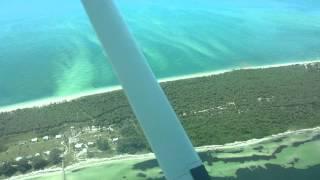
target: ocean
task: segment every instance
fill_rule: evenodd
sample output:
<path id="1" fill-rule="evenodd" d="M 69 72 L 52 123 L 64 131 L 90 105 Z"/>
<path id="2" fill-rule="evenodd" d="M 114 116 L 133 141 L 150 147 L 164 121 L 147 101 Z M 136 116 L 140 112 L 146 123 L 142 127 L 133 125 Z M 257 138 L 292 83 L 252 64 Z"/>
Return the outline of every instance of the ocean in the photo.
<path id="1" fill-rule="evenodd" d="M 320 56 L 320 1 L 314 0 L 226 0 L 222 1 L 214 0 L 123 0 L 118 0 L 117 3 L 128 25 L 148 60 L 156 76 L 160 79 L 211 71 L 277 64 L 319 60 Z M 84 11 L 79 0 L 27 0 L 1 0 L 0 5 L 0 107 L 47 98 L 68 96 L 105 87 L 119 85 L 117 80 Z"/>

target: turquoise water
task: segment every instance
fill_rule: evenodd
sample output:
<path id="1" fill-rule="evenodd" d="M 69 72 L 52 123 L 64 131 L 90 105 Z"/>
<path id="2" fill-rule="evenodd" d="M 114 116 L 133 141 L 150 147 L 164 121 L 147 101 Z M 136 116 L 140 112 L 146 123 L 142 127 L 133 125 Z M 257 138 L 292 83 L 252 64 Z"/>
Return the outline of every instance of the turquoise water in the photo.
<path id="1" fill-rule="evenodd" d="M 320 59 L 320 1 L 312 0 L 226 0 L 222 1 L 214 0 L 139 0 L 135 1 L 125 0 L 117 0 L 119 6 L 132 31 L 158 78 L 170 77 L 195 73 L 252 66 L 315 60 Z M 79 0 L 27 0 L 1 0 L 0 5 L 0 106 L 4 106 L 27 101 L 50 97 L 57 97 L 70 95 L 107 86 L 117 85 L 118 83 L 84 12 Z"/>

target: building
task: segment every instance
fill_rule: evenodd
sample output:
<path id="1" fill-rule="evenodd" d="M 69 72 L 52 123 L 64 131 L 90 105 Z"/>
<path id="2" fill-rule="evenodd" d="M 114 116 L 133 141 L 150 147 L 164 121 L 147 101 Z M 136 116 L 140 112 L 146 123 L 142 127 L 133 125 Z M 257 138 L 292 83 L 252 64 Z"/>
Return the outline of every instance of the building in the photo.
<path id="1" fill-rule="evenodd" d="M 44 154 L 46 155 L 50 155 L 50 151 L 45 151 Z"/>
<path id="2" fill-rule="evenodd" d="M 31 142 L 38 142 L 38 138 L 33 138 L 32 137 Z"/>
<path id="3" fill-rule="evenodd" d="M 18 157 L 14 160 L 19 161 L 23 159 L 23 157 Z"/>
<path id="4" fill-rule="evenodd" d="M 92 146 L 96 143 L 92 142 L 88 142 L 87 144 L 88 146 Z"/>
<path id="5" fill-rule="evenodd" d="M 58 134 L 60 135 L 56 135 L 55 138 L 57 139 L 61 139 L 62 137 L 62 135 Z"/>
<path id="6" fill-rule="evenodd" d="M 110 125 L 107 129 L 108 131 L 113 132 L 114 130 Z"/>
<path id="7" fill-rule="evenodd" d="M 97 132 L 99 129 L 97 127 L 93 126 L 91 128 L 91 132 Z"/>
<path id="8" fill-rule="evenodd" d="M 113 138 L 112 141 L 114 143 L 115 143 L 120 139 L 118 138 Z"/>
<path id="9" fill-rule="evenodd" d="M 235 102 L 229 102 L 226 104 L 235 106 L 236 105 Z"/>
<path id="10" fill-rule="evenodd" d="M 49 140 L 49 136 L 45 136 L 41 139 L 45 140 Z"/>
<path id="11" fill-rule="evenodd" d="M 78 143 L 76 144 L 75 145 L 76 150 L 77 149 L 81 149 L 83 145 L 83 143 Z"/>
<path id="12" fill-rule="evenodd" d="M 69 137 L 68 142 L 69 140 L 69 144 L 74 143 L 76 143 L 80 140 L 78 138 L 74 137 Z"/>
<path id="13" fill-rule="evenodd" d="M 89 126 L 82 129 L 85 131 L 86 132 L 90 132 L 90 127 Z"/>

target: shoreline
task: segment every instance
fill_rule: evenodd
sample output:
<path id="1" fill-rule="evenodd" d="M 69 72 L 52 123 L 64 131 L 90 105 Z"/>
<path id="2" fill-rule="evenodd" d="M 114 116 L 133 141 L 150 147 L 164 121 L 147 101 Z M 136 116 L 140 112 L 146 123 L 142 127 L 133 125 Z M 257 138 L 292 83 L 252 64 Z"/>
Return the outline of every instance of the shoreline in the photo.
<path id="1" fill-rule="evenodd" d="M 123 89 L 120 85 L 116 85 L 102 88 L 96 88 L 98 89 L 84 91 L 80 93 L 77 93 L 73 95 L 57 97 L 52 97 L 46 98 L 30 101 L 14 104 L 6 106 L 0 106 L 0 113 L 11 112 L 20 109 L 32 108 L 37 107 L 39 108 L 51 105 L 52 104 L 57 104 L 67 102 L 81 98 L 87 96 L 102 94 L 119 90 Z M 164 78 L 160 78 L 158 81 L 159 83 L 176 81 L 181 80 L 210 76 L 217 75 L 238 70 L 259 69 L 265 69 L 277 67 L 282 67 L 296 65 L 305 65 L 315 63 L 320 63 L 320 59 L 316 60 L 304 61 L 297 62 L 283 63 L 267 65 L 255 66 L 242 67 L 211 71 L 196 73 Z"/>
<path id="2" fill-rule="evenodd" d="M 264 137 L 265 138 L 256 139 L 256 138 L 244 141 L 238 141 L 221 145 L 209 145 L 197 147 L 195 148 L 197 152 L 203 152 L 212 150 L 216 150 L 237 148 L 245 146 L 249 146 L 254 145 L 282 137 L 309 132 L 313 132 L 318 131 L 320 132 L 320 126 L 316 127 L 291 131 L 293 130 L 289 130 L 285 132 Z M 115 162 L 127 161 L 132 160 L 148 160 L 156 157 L 153 153 L 146 153 L 148 154 L 128 155 L 130 154 L 118 155 L 113 157 L 107 158 L 99 158 L 89 159 L 75 163 L 66 167 L 65 171 L 70 173 L 70 172 L 79 170 L 87 168 L 99 166 L 104 165 Z M 31 172 L 27 174 L 24 174 L 7 178 L 10 180 L 25 180 L 29 179 L 42 177 L 49 176 L 61 173 L 62 168 L 58 167 L 53 167 L 47 169 Z"/>

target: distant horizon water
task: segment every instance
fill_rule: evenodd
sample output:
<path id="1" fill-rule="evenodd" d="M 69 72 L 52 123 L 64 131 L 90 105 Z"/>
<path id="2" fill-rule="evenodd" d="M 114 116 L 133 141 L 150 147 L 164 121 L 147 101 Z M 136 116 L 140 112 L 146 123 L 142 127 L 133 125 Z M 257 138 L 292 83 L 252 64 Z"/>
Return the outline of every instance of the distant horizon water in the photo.
<path id="1" fill-rule="evenodd" d="M 302 2 L 297 0 L 258 0 L 253 2 L 246 0 L 232 1 L 204 0 L 200 2 L 193 0 L 175 0 L 171 1 L 139 0 L 134 2 L 127 0 L 118 0 L 118 4 L 126 20 L 156 75 L 160 79 L 221 70 L 258 66 L 320 60 L 320 2 L 308 0 Z M 27 2 L 20 0 L 11 1 L 5 0 L 0 2 L 0 108 L 6 106 L 49 98 L 71 96 L 85 92 L 119 85 L 108 61 L 79 1 L 49 0 L 45 2 L 38 0 L 31 0 Z"/>

